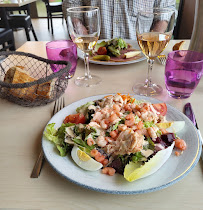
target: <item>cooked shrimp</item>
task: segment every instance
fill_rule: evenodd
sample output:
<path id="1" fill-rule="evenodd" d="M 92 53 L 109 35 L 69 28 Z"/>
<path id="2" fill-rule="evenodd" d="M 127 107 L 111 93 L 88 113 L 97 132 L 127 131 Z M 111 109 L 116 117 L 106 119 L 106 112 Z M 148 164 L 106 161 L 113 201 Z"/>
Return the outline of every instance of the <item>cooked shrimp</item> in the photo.
<path id="1" fill-rule="evenodd" d="M 141 117 L 141 113 L 138 111 L 136 111 L 135 114 L 139 117 Z"/>
<path id="2" fill-rule="evenodd" d="M 143 135 L 147 137 L 149 136 L 147 129 L 143 128 L 139 130 L 136 130 L 136 132 Z"/>
<path id="3" fill-rule="evenodd" d="M 118 125 L 118 129 L 119 131 L 123 131 L 127 129 L 127 126 L 123 124 L 119 124 L 121 125 Z"/>
<path id="4" fill-rule="evenodd" d="M 177 139 L 173 140 L 175 141 L 175 147 L 181 150 L 186 150 L 187 147 L 186 142 L 182 139 Z"/>
<path id="5" fill-rule="evenodd" d="M 141 107 L 140 105 L 136 105 L 135 108 L 137 111 L 140 111 Z"/>
<path id="6" fill-rule="evenodd" d="M 98 112 L 95 113 L 93 117 L 93 121 L 100 122 L 102 119 L 102 113 L 98 111 Z"/>
<path id="7" fill-rule="evenodd" d="M 102 169 L 102 173 L 105 174 L 110 175 L 108 176 L 113 176 L 115 174 L 116 170 L 114 168 L 110 167 L 106 167 Z"/>
<path id="8" fill-rule="evenodd" d="M 99 153 L 95 156 L 95 160 L 101 163 L 105 160 L 105 156 L 100 153 Z"/>
<path id="9" fill-rule="evenodd" d="M 92 138 L 88 138 L 87 140 L 87 144 L 90 146 L 94 145 L 95 143 L 95 142 Z"/>
<path id="10" fill-rule="evenodd" d="M 161 134 L 168 134 L 169 133 L 166 129 L 162 128 L 158 129 L 163 133 Z"/>
<path id="11" fill-rule="evenodd" d="M 128 111 L 132 112 L 132 108 L 127 104 L 124 104 L 124 108 L 127 112 Z"/>
<path id="12" fill-rule="evenodd" d="M 90 155 L 94 157 L 100 152 L 98 150 L 94 149 L 92 150 L 91 150 L 90 154 L 92 154 Z"/>
<path id="13" fill-rule="evenodd" d="M 104 119 L 100 122 L 100 126 L 104 129 L 107 129 L 108 128 L 108 124 L 107 124 L 105 119 Z"/>
<path id="14" fill-rule="evenodd" d="M 114 130 L 110 132 L 110 136 L 114 139 L 116 138 L 118 134 L 118 130 Z"/>
<path id="15" fill-rule="evenodd" d="M 143 128 L 144 124 L 143 125 L 143 121 L 139 121 L 137 125 L 137 129 L 139 130 Z"/>
<path id="16" fill-rule="evenodd" d="M 109 120 L 110 122 L 114 122 L 117 118 L 118 119 L 117 115 L 114 113 L 110 115 Z"/>
<path id="17" fill-rule="evenodd" d="M 105 137 L 105 140 L 108 142 L 113 142 L 115 140 L 113 138 L 109 137 Z"/>
<path id="18" fill-rule="evenodd" d="M 129 127 L 132 127 L 135 123 L 135 118 L 133 114 L 131 113 L 126 116 L 125 125 Z"/>
<path id="19" fill-rule="evenodd" d="M 176 156 L 180 156 L 180 152 L 176 151 L 175 150 L 175 154 Z"/>
<path id="20" fill-rule="evenodd" d="M 150 110 L 150 108 L 148 104 L 146 102 L 140 110 L 140 112 L 144 112 L 144 113 Z"/>
<path id="21" fill-rule="evenodd" d="M 154 129 L 152 128 L 154 127 L 151 127 L 147 128 L 147 130 L 149 135 L 152 139 L 156 139 L 157 137 L 157 135 Z"/>
<path id="22" fill-rule="evenodd" d="M 107 165 L 109 161 L 107 160 L 109 159 L 105 159 L 101 162 L 104 166 Z"/>
<path id="23" fill-rule="evenodd" d="M 101 136 L 97 137 L 96 141 L 98 146 L 103 147 L 105 147 L 107 143 L 107 141 L 106 141 L 104 136 Z"/>
<path id="24" fill-rule="evenodd" d="M 120 108 L 117 104 L 113 104 L 113 109 L 114 109 L 116 113 L 120 112 Z"/>

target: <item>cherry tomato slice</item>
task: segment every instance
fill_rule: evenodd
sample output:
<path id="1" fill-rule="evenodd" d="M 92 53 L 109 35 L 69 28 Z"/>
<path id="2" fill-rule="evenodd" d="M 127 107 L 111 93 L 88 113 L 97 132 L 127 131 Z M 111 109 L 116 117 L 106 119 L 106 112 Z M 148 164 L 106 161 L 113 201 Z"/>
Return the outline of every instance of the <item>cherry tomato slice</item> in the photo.
<path id="1" fill-rule="evenodd" d="M 165 103 L 160 103 L 156 104 L 152 104 L 155 110 L 159 112 L 161 114 L 159 115 L 165 116 L 167 112 L 167 107 Z"/>
<path id="2" fill-rule="evenodd" d="M 66 116 L 66 117 L 63 122 L 64 123 L 68 123 L 69 122 L 73 123 L 78 124 L 80 123 L 85 124 L 86 120 L 84 115 L 79 113 L 75 114 L 74 114 Z"/>
<path id="3" fill-rule="evenodd" d="M 98 55 L 106 55 L 107 54 L 107 50 L 106 47 L 100 47 L 97 52 Z"/>

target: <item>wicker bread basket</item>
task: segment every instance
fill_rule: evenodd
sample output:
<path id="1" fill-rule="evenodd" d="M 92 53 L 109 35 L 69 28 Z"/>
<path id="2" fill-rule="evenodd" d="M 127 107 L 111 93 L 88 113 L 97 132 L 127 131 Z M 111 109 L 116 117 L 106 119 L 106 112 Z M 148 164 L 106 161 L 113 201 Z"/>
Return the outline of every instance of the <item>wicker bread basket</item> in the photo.
<path id="1" fill-rule="evenodd" d="M 71 67 L 71 63 L 64 61 L 55 61 L 42 58 L 32 54 L 21 52 L 0 52 L 0 97 L 8 100 L 17 104 L 24 106 L 37 106 L 44 105 L 53 101 L 60 97 L 65 91 L 67 87 L 68 83 L 68 74 Z M 51 64 L 57 65 L 60 70 L 54 73 L 51 68 Z M 10 73 L 13 68 L 15 73 L 11 80 Z M 18 68 L 23 68 L 23 73 L 20 71 L 16 71 L 20 69 Z M 9 79 L 13 82 L 8 82 Z"/>

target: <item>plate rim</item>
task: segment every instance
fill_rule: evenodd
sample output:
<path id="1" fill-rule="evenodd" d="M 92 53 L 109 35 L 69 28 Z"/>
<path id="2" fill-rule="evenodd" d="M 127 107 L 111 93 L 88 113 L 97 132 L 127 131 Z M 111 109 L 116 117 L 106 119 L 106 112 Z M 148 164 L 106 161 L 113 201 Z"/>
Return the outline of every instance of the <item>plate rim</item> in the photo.
<path id="1" fill-rule="evenodd" d="M 144 56 L 139 59 L 129 61 L 121 62 L 111 62 L 99 61 L 95 61 L 91 59 L 89 59 L 89 63 L 91 63 L 95 64 L 111 66 L 124 65 L 136 63 L 138 63 L 142 61 L 146 60 L 146 58 L 142 52 L 143 55 Z M 84 60 L 82 56 L 78 56 L 80 55 L 78 54 L 83 52 L 81 50 L 77 48 L 77 52 L 78 58 L 81 58 L 79 59 Z M 129 41 L 132 42 L 136 42 L 134 43 L 138 44 L 136 40 L 128 39 L 124 39 L 124 41 L 129 42 Z M 101 40 L 97 40 L 100 41 L 106 41 L 111 39 L 99 39 Z"/>
<path id="2" fill-rule="evenodd" d="M 158 186 L 147 189 L 130 191 L 128 190 L 124 191 L 117 190 L 101 189 L 96 187 L 92 187 L 82 183 L 76 181 L 72 179 L 60 172 L 50 161 L 47 157 L 43 146 L 43 134 L 42 137 L 41 144 L 42 148 L 45 158 L 47 161 L 51 166 L 58 174 L 66 179 L 71 182 L 87 189 L 88 189 L 99 192 L 110 194 L 130 195 L 135 194 L 141 194 L 153 192 L 166 188 L 176 183 L 190 173 L 194 167 L 195 167 L 198 162 L 201 155 L 202 149 L 202 147 L 200 147 L 201 143 L 201 141 L 199 137 L 199 135 L 196 128 L 192 122 L 179 110 L 173 106 L 167 103 L 166 102 L 167 107 L 174 109 L 182 115 L 186 117 L 185 119 L 188 119 L 188 121 L 193 128 L 196 134 L 198 141 L 198 147 L 194 158 L 191 163 L 183 172 L 173 179 L 169 181 L 165 184 L 159 185 Z M 69 106 L 82 100 L 87 99 L 91 97 L 103 97 L 107 95 L 112 95 L 116 93 L 112 93 L 108 94 L 101 94 L 84 97 L 69 104 L 61 110 L 66 109 Z M 136 97 L 136 96 L 144 98 L 146 98 L 142 100 L 146 100 L 150 98 L 155 100 L 160 103 L 164 101 L 151 97 L 143 96 L 132 94 L 129 95 Z M 46 127 L 55 115 L 50 118 L 43 131 L 44 134 L 44 132 Z M 59 111 L 57 114 L 61 111 Z"/>

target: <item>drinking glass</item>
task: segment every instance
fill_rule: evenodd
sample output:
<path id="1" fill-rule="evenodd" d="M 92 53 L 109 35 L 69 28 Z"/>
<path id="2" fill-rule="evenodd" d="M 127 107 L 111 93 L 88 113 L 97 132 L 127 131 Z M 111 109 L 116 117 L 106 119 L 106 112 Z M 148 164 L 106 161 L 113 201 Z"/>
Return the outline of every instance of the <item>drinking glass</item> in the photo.
<path id="1" fill-rule="evenodd" d="M 182 51 L 174 51 L 169 53 L 168 56 L 166 63 L 165 72 L 165 82 L 166 88 L 170 96 L 174 98 L 188 98 L 193 92 L 197 86 L 202 76 L 203 72 L 203 53 L 192 51 L 184 50 L 180 50 Z"/>
<path id="2" fill-rule="evenodd" d="M 71 64 L 72 65 L 70 70 L 69 71 L 68 77 L 69 79 L 73 77 L 75 73 L 77 64 L 77 46 L 70 40 L 57 40 L 55 41 L 51 41 L 46 44 L 46 50 L 48 59 L 53 60 L 62 60 L 69 61 Z M 59 65 L 53 64 L 51 64 L 51 67 L 54 73 L 60 70 L 59 67 Z"/>
<path id="3" fill-rule="evenodd" d="M 90 74 L 89 65 L 89 54 L 92 49 L 97 42 L 100 34 L 100 12 L 98 7 L 87 6 L 84 6 L 80 7 L 75 7 L 67 9 L 67 21 L 69 33 L 71 38 L 78 48 L 82 50 L 84 54 L 85 71 L 85 75 L 81 77 L 76 78 L 75 83 L 75 85 L 88 87 L 99 84 L 101 82 L 101 78 L 97 76 L 93 75 Z"/>
<path id="4" fill-rule="evenodd" d="M 165 48 L 168 44 L 171 38 L 173 32 L 175 16 L 175 11 L 170 9 L 164 8 L 150 8 L 143 11 L 139 11 L 138 13 L 136 27 L 136 34 L 139 46 L 144 54 L 147 58 L 148 66 L 148 74 L 144 84 L 135 84 L 133 87 L 133 92 L 140 95 L 151 96 L 155 95 L 159 95 L 163 90 L 161 86 L 153 83 L 151 77 L 153 64 L 155 59 Z"/>

